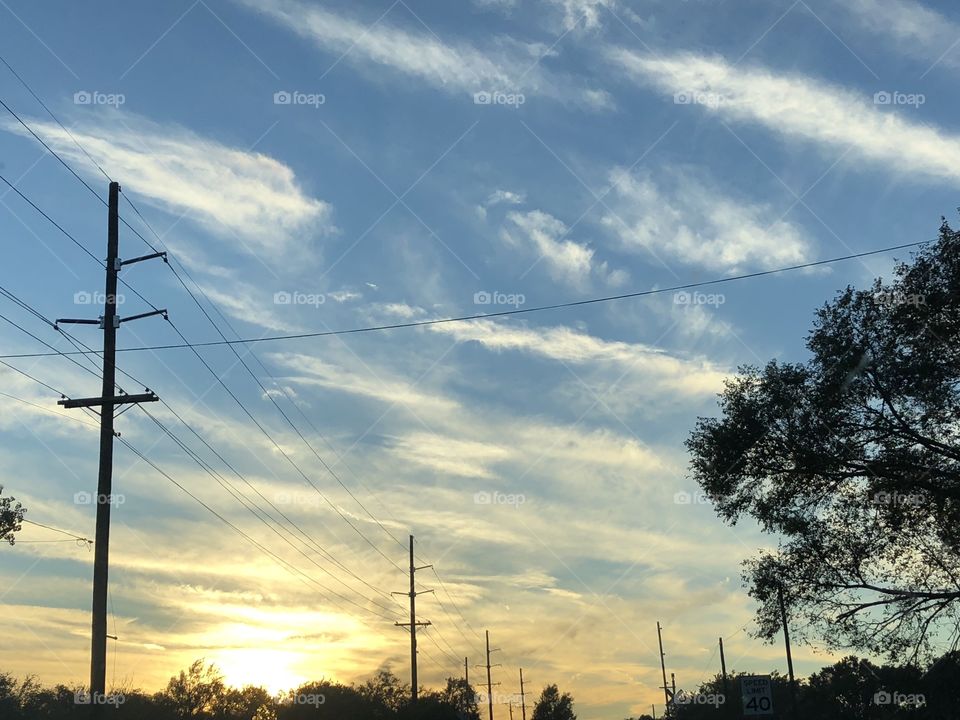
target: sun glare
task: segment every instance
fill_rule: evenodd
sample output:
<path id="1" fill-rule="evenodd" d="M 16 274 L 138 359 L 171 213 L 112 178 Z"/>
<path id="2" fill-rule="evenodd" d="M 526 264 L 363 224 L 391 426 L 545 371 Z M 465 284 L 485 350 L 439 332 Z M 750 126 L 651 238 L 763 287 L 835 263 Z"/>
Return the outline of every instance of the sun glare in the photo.
<path id="1" fill-rule="evenodd" d="M 237 687 L 251 685 L 263 687 L 273 694 L 296 688 L 308 679 L 293 669 L 303 663 L 305 659 L 300 653 L 277 650 L 266 650 L 254 648 L 242 648 L 218 651 L 211 659 L 223 674 L 227 684 Z"/>

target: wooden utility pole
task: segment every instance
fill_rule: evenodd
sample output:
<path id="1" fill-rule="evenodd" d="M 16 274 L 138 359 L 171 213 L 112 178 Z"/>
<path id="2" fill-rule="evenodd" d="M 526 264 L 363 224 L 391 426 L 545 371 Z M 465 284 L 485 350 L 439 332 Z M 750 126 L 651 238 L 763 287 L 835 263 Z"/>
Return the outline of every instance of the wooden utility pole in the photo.
<path id="1" fill-rule="evenodd" d="M 465 681 L 467 685 L 468 687 L 469 685 L 469 678 L 468 661 L 468 657 L 464 657 L 464 663 Z"/>
<path id="2" fill-rule="evenodd" d="M 486 667 L 487 683 L 487 688 L 488 712 L 489 720 L 494 720 L 493 701 L 492 688 L 495 684 L 492 683 L 491 668 L 500 666 L 499 664 L 495 665 L 491 665 L 490 660 L 490 653 L 499 651 L 499 648 L 490 649 L 489 630 L 485 631 L 486 645 L 486 665 L 481 667 Z M 496 683 L 498 686 L 500 683 Z"/>
<path id="3" fill-rule="evenodd" d="M 158 397 L 148 389 L 144 394 L 117 396 L 116 379 L 116 335 L 121 323 L 156 315 L 166 316 L 167 310 L 157 310 L 121 319 L 117 312 L 117 292 L 119 271 L 123 266 L 150 259 L 161 258 L 166 261 L 166 253 L 155 253 L 125 261 L 119 258 L 119 184 L 111 181 L 109 185 L 106 273 L 103 316 L 99 320 L 65 318 L 56 320 L 55 327 L 64 324 L 98 325 L 104 331 L 102 366 L 102 389 L 100 398 L 63 399 L 57 403 L 67 408 L 100 407 L 99 465 L 96 503 L 96 521 L 91 635 L 90 700 L 95 718 L 105 705 L 103 698 L 105 694 L 110 515 L 112 498 L 112 475 L 115 408 L 119 405 L 158 401 Z"/>
<path id="4" fill-rule="evenodd" d="M 665 701 L 666 713 L 669 714 L 670 702 L 671 699 L 669 686 L 667 684 L 663 647 L 661 630 L 661 626 L 658 620 L 657 625 L 658 641 L 660 656 L 660 660 L 662 672 L 663 686 Z"/>
<path id="5" fill-rule="evenodd" d="M 719 650 L 721 663 L 722 677 L 723 689 L 725 701 L 729 700 L 728 685 L 727 674 L 726 670 L 724 650 L 722 636 L 719 639 Z"/>
<path id="6" fill-rule="evenodd" d="M 418 622 L 416 618 L 416 596 L 434 591 L 428 590 L 418 594 L 415 588 L 415 571 L 433 567 L 429 565 L 417 567 L 414 560 L 414 535 L 409 535 L 409 593 L 392 593 L 408 595 L 410 602 L 410 618 L 408 623 L 395 622 L 396 626 L 409 627 L 411 635 L 411 700 L 416 703 L 418 696 L 418 673 L 416 628 L 431 625 L 430 621 Z"/>
<path id="7" fill-rule="evenodd" d="M 520 680 L 521 700 L 522 720 L 526 720 L 525 707 L 525 694 L 523 672 L 521 666 L 520 671 Z"/>
<path id="8" fill-rule="evenodd" d="M 788 623 L 785 603 L 783 595 L 783 587 L 781 583 L 778 587 L 778 599 L 784 634 L 789 679 L 791 695 L 792 711 L 792 716 L 796 718 L 797 705 L 796 700 L 796 689 Z"/>

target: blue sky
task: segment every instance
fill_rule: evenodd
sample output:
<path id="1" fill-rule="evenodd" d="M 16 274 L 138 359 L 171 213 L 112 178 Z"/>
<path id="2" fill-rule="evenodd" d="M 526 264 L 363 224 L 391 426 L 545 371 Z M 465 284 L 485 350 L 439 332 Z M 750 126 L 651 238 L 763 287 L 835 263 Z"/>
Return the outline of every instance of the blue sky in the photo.
<path id="1" fill-rule="evenodd" d="M 960 66 L 960 19 L 949 5 L 889 0 L 730 1 L 520 0 L 337 2 L 224 0 L 80 4 L 2 1 L 2 53 L 70 131 L 61 129 L 4 67 L 1 97 L 102 195 L 107 185 L 86 152 L 113 177 L 241 337 L 356 327 L 576 300 L 797 264 L 935 237 L 939 216 L 953 214 L 960 162 L 954 87 Z M 720 286 L 684 305 L 671 294 L 504 319 L 257 345 L 251 368 L 354 495 L 396 538 L 412 533 L 450 591 L 421 604 L 431 621 L 420 678 L 437 685 L 465 654 L 480 662 L 477 630 L 490 629 L 506 669 L 524 665 L 532 687 L 553 681 L 574 693 L 584 719 L 639 713 L 659 698 L 655 622 L 665 625 L 670 668 L 687 687 L 716 671 L 715 638 L 727 636 L 728 667 L 761 671 L 782 667 L 780 646 L 762 646 L 741 632 L 753 610 L 739 583 L 739 561 L 773 542 L 750 527 L 726 528 L 705 504 L 677 502 L 677 493 L 692 493 L 682 443 L 698 415 L 712 415 L 723 378 L 743 363 L 801 359 L 813 309 L 841 287 L 890 272 L 893 254 Z M 258 552 L 124 448 L 118 446 L 112 576 L 115 678 L 152 689 L 197 656 L 218 662 L 231 680 L 281 687 L 306 677 L 363 678 L 385 662 L 406 677 L 406 637 L 390 624 L 350 606 L 338 608 Z M 189 350 L 122 354 L 121 368 L 150 384 L 262 493 L 284 508 L 346 566 L 381 591 L 402 590 L 406 579 L 313 491 Z M 86 676 L 91 553 L 67 543 L 25 543 L 3 553 L 4 614 L 14 620 L 0 668 L 77 682 Z M 91 536 L 94 510 L 72 499 L 96 478 L 95 429 L 2 397 L 0 478 L 36 520 Z M 0 223 L 5 241 L 2 285 L 51 318 L 97 313 L 74 299 L 103 288 L 97 266 L 11 191 L 2 191 Z M 105 212 L 99 202 L 7 114 L 0 121 L 0 172 L 98 256 L 103 254 Z M 227 348 L 211 348 L 202 357 L 345 517 L 402 566 L 403 551 L 331 477 Z M 123 436 L 212 507 L 309 574 L 325 576 L 251 516 L 137 410 L 118 420 Z M 193 342 L 219 337 L 167 267 L 147 262 L 122 273 Z M 17 360 L 17 366 L 76 396 L 97 394 L 96 379 L 60 358 Z M 176 343 L 175 330 L 157 317 L 122 327 L 121 346 Z M 54 409 L 55 395 L 2 367 L 3 392 Z M 59 348 L 71 348 L 53 332 L 6 300 L 2 312 Z M 40 344 L 4 322 L 0 335 L 6 354 L 43 351 Z M 155 414 L 221 471 L 228 472 L 164 407 Z M 333 566 L 334 585 L 362 604 L 370 589 Z M 806 648 L 797 650 L 800 673 L 822 666 L 829 657 Z M 143 255 L 146 245 L 124 227 L 120 254 Z M 518 496 L 522 504 L 478 503 L 477 493 Z M 55 539 L 47 530 L 27 525 L 23 540 Z M 141 312 L 140 301 L 128 293 L 120 313 Z M 154 242 L 125 202 L 120 212 Z M 97 346 L 96 330 L 80 327 L 75 335 Z"/>

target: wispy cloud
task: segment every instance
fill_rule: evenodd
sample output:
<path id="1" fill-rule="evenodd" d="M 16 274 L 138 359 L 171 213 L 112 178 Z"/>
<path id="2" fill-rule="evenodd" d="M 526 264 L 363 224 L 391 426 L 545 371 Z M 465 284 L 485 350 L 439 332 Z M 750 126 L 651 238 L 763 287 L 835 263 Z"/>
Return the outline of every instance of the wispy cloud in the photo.
<path id="1" fill-rule="evenodd" d="M 960 180 L 960 137 L 937 128 L 909 119 L 904 111 L 875 106 L 872 94 L 854 91 L 799 74 L 779 74 L 766 69 L 735 66 L 718 57 L 682 54 L 659 57 L 639 54 L 621 48 L 608 51 L 608 57 L 638 81 L 656 87 L 672 97 L 682 92 L 688 98 L 704 98 L 701 108 L 723 120 L 757 124 L 788 138 L 806 140 L 838 152 L 850 150 L 851 156 L 882 165 L 899 174 Z"/>
<path id="2" fill-rule="evenodd" d="M 594 251 L 586 246 L 565 238 L 569 230 L 564 223 L 551 215 L 538 210 L 525 213 L 511 212 L 507 215 L 507 224 L 500 231 L 501 240 L 514 247 L 531 249 L 536 253 L 535 257 L 543 260 L 553 278 L 579 288 L 585 287 L 590 278 L 594 265 L 593 261 Z"/>
<path id="3" fill-rule="evenodd" d="M 270 356 L 289 373 L 287 380 L 300 385 L 312 385 L 359 395 L 393 404 L 419 412 L 426 413 L 446 412 L 458 408 L 458 403 L 441 395 L 436 395 L 417 388 L 414 384 L 391 376 L 380 368 L 376 374 L 351 372 L 337 365 L 325 362 L 312 356 L 290 353 L 275 353 Z"/>
<path id="4" fill-rule="evenodd" d="M 619 341 L 608 341 L 567 327 L 537 328 L 514 326 L 484 320 L 465 323 L 430 326 L 433 331 L 451 336 L 461 342 L 476 342 L 494 352 L 519 351 L 557 361 L 578 365 L 590 363 L 610 363 L 620 366 L 621 370 L 645 375 L 648 388 L 673 390 L 686 395 L 713 394 L 721 388 L 725 372 L 706 360 L 687 360 L 672 356 L 653 347 Z"/>
<path id="5" fill-rule="evenodd" d="M 563 27 L 567 30 L 571 30 L 579 26 L 589 30 L 599 27 L 601 23 L 601 14 L 605 8 L 614 8 L 617 4 L 616 0 L 548 0 L 548 3 L 561 9 L 563 16 Z"/>
<path id="6" fill-rule="evenodd" d="M 616 235 L 627 249 L 648 249 L 658 257 L 718 270 L 736 270 L 748 267 L 784 265 L 805 262 L 812 257 L 812 244 L 799 227 L 780 218 L 769 206 L 745 201 L 735 201 L 710 183 L 696 178 L 693 174 L 679 170 L 664 174 L 655 182 L 649 174 L 632 174 L 620 167 L 610 172 L 609 178 L 614 190 L 614 198 L 609 204 L 613 211 L 604 215 L 602 223 Z"/>
<path id="7" fill-rule="evenodd" d="M 175 215 L 184 215 L 217 235 L 229 239 L 264 258 L 276 255 L 279 247 L 288 252 L 304 251 L 310 246 L 311 232 L 314 237 L 334 231 L 331 205 L 306 194 L 290 167 L 264 154 L 236 148 L 196 134 L 179 126 L 162 125 L 135 115 L 116 112 L 96 114 L 81 118 L 71 131 L 73 136 L 112 176 L 125 179 L 124 189 Z M 96 173 L 89 160 L 65 131 L 53 123 L 31 120 L 31 125 L 55 150 L 84 172 Z M 21 134 L 23 129 L 8 123 L 6 129 Z"/>
<path id="8" fill-rule="evenodd" d="M 468 96 L 481 91 L 519 92 L 543 96 L 599 108 L 609 107 L 610 102 L 607 96 L 567 78 L 556 76 L 542 67 L 538 60 L 550 49 L 538 43 L 524 43 L 508 38 L 498 38 L 482 50 L 464 41 L 444 41 L 412 18 L 416 31 L 397 25 L 392 13 L 387 18 L 372 18 L 367 22 L 335 13 L 317 5 L 303 3 L 299 0 L 238 0 L 313 42 L 322 50 L 332 54 L 336 60 L 365 69 L 372 67 L 387 67 L 403 75 L 415 78 L 439 89 Z"/>
<path id="9" fill-rule="evenodd" d="M 526 194 L 521 192 L 520 193 L 501 189 L 497 189 L 489 195 L 484 205 L 489 207 L 501 204 L 516 205 L 523 204 L 526 200 Z"/>
<path id="10" fill-rule="evenodd" d="M 901 0 L 845 0 L 836 4 L 847 11 L 852 13 L 867 30 L 894 40 L 898 50 L 906 55 L 956 70 L 960 68 L 960 24 L 937 11 L 912 0 L 908 2 Z"/>

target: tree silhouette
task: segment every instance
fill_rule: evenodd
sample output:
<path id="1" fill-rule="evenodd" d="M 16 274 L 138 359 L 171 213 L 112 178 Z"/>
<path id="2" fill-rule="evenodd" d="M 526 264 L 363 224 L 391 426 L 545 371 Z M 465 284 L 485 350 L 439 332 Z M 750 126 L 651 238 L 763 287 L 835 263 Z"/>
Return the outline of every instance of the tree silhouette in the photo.
<path id="1" fill-rule="evenodd" d="M 568 693 L 560 694 L 557 685 L 553 684 L 545 687 L 535 705 L 531 720 L 576 720 L 576 715 L 573 711 L 573 697 Z"/>
<path id="2" fill-rule="evenodd" d="M 205 665 L 204 659 L 194 661 L 186 671 L 181 671 L 177 677 L 171 678 L 162 696 L 177 718 L 184 720 L 195 718 L 204 719 L 214 717 L 223 706 L 226 695 L 226 688 L 221 674 L 213 664 Z"/>
<path id="3" fill-rule="evenodd" d="M 457 713 L 460 720 L 480 720 L 479 710 L 477 700 L 477 695 L 474 689 L 465 679 L 455 678 L 448 678 L 446 687 L 439 695 L 443 702 L 453 708 Z"/>
<path id="4" fill-rule="evenodd" d="M 764 367 L 745 367 L 727 383 L 720 400 L 721 419 L 700 419 L 688 442 L 693 474 L 723 519 L 733 524 L 747 515 L 781 538 L 779 549 L 746 562 L 744 578 L 758 604 L 758 635 L 770 639 L 780 626 L 777 590 L 783 589 L 798 640 L 818 639 L 833 648 L 852 647 L 896 657 L 930 656 L 932 637 L 959 638 L 960 562 L 960 280 L 960 235 L 943 222 L 938 241 L 917 254 L 911 263 L 898 263 L 890 285 L 877 280 L 867 291 L 849 287 L 819 310 L 806 344 L 813 356 L 805 363 L 771 362 Z"/>
<path id="5" fill-rule="evenodd" d="M 15 541 L 14 534 L 20 530 L 25 511 L 20 503 L 15 501 L 14 497 L 0 497 L 0 542 L 7 542 L 12 546 Z M 4 486 L 0 485 L 0 495 L 2 495 L 3 487 Z"/>

